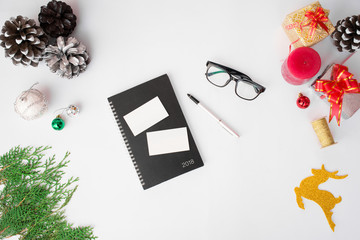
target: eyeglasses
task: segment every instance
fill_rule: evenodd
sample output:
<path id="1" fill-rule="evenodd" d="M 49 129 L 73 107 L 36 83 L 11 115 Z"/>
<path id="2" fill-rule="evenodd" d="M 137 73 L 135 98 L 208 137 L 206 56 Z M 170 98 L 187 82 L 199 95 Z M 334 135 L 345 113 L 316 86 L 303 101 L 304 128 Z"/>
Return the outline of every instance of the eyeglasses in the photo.
<path id="1" fill-rule="evenodd" d="M 218 87 L 224 87 L 229 84 L 232 80 L 235 81 L 235 92 L 237 96 L 245 100 L 251 101 L 258 97 L 261 93 L 265 91 L 266 88 L 261 85 L 254 82 L 250 77 L 245 74 L 235 70 L 219 64 L 209 61 L 208 61 L 206 65 L 207 66 L 207 70 L 205 74 L 208 81 L 214 85 Z"/>

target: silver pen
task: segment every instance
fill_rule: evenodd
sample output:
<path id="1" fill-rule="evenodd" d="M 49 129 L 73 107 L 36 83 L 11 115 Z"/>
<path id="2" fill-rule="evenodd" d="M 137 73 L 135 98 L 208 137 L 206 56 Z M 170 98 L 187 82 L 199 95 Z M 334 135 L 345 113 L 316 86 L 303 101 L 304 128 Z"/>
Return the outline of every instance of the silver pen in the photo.
<path id="1" fill-rule="evenodd" d="M 203 105 L 200 102 L 200 101 L 193 96 L 189 94 L 187 94 L 190 99 L 202 109 L 210 115 L 213 119 L 217 121 L 220 126 L 222 127 L 229 133 L 235 137 L 239 138 L 239 135 L 233 130 L 228 126 L 220 119 L 215 115 L 208 109 Z"/>

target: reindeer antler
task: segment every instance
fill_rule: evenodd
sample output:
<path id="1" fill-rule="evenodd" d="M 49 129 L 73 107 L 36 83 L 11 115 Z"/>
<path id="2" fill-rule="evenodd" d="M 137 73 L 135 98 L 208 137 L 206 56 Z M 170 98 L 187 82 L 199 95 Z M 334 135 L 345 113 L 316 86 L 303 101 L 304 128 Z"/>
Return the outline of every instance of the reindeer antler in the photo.
<path id="1" fill-rule="evenodd" d="M 347 177 L 349 175 L 345 174 L 347 175 L 339 175 L 341 176 L 337 175 L 333 174 L 335 175 L 330 176 L 331 178 L 336 179 L 343 179 Z M 338 172 L 337 170 L 336 172 Z"/>
<path id="2" fill-rule="evenodd" d="M 329 177 L 335 179 L 343 179 L 347 177 L 349 175 L 345 174 L 347 175 L 340 175 L 342 176 L 336 175 L 338 172 L 339 171 L 330 172 L 325 169 L 324 164 L 323 164 L 321 168 L 328 173 L 329 173 Z"/>

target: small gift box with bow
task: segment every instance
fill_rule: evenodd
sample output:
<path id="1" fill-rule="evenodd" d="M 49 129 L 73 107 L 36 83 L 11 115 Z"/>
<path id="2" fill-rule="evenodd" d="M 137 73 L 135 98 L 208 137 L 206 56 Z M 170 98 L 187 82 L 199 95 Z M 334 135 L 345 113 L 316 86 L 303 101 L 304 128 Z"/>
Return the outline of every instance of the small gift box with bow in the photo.
<path id="1" fill-rule="evenodd" d="M 319 42 L 331 34 L 335 29 L 328 17 L 330 11 L 322 8 L 320 3 L 318 1 L 294 12 L 287 15 L 282 25 L 284 29 L 294 48 L 301 47 L 309 47 Z"/>
<path id="2" fill-rule="evenodd" d="M 349 119 L 360 107 L 360 85 L 356 79 L 355 79 L 353 74 L 349 72 L 347 67 L 342 65 L 336 64 L 328 66 L 324 73 L 312 84 L 316 92 L 320 93 L 323 100 L 325 97 L 330 104 L 330 109 L 329 122 L 335 116 L 338 124 L 340 127 L 340 118 Z"/>

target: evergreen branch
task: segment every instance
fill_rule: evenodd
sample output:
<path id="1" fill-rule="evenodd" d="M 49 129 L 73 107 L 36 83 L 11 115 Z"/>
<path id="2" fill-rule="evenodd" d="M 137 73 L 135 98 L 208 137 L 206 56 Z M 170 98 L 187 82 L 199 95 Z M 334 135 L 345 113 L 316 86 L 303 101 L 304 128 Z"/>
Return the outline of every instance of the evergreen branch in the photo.
<path id="1" fill-rule="evenodd" d="M 23 199 L 16 207 L 19 207 L 21 204 L 26 198 L 25 196 Z"/>
<path id="2" fill-rule="evenodd" d="M 75 191 L 77 190 L 78 186 L 78 184 L 66 197 L 65 201 L 64 202 L 60 207 L 59 209 L 61 209 L 65 207 L 70 201 Z"/>
<path id="3" fill-rule="evenodd" d="M 10 226 L 7 227 L 1 231 L 0 230 L 0 235 L 7 230 Z"/>
<path id="4" fill-rule="evenodd" d="M 66 220 L 62 209 L 68 204 L 72 197 L 78 186 L 71 189 L 72 184 L 80 179 L 72 177 L 62 184 L 62 178 L 65 173 L 63 169 L 71 162 L 66 158 L 70 155 L 68 151 L 61 161 L 57 164 L 54 155 L 43 162 L 41 160 L 45 155 L 45 151 L 51 148 L 47 146 L 38 148 L 28 147 L 22 148 L 18 146 L 13 148 L 7 153 L 0 157 L 0 182 L 3 186 L 0 192 L 0 229 L 4 229 L 0 232 L 0 239 L 11 236 L 20 235 L 20 239 L 24 240 L 45 239 L 43 240 L 71 239 L 88 240 L 97 238 L 93 236 L 92 227 L 82 227 L 74 228 Z"/>

